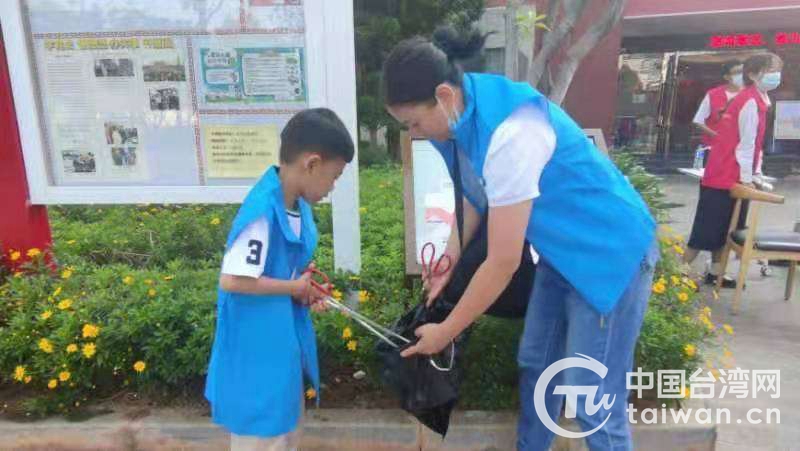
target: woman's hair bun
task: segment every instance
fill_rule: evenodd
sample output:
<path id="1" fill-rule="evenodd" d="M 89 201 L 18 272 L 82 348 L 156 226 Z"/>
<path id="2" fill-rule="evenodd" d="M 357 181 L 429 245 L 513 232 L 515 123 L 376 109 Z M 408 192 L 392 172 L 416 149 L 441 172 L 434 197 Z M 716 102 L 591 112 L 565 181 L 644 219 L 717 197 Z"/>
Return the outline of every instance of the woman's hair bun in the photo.
<path id="1" fill-rule="evenodd" d="M 432 38 L 432 43 L 446 54 L 450 61 L 455 61 L 468 60 L 480 53 L 485 43 L 488 34 L 482 34 L 477 28 L 472 27 L 459 31 L 451 26 L 440 26 L 434 32 Z"/>

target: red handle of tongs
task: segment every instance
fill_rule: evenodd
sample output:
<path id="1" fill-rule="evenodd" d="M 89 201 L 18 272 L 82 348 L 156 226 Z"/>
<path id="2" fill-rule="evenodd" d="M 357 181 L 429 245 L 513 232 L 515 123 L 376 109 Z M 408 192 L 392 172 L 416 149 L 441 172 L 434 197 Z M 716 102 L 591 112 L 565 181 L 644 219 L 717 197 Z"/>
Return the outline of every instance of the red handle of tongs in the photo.
<path id="1" fill-rule="evenodd" d="M 318 290 L 326 295 L 331 296 L 332 294 L 332 288 L 329 277 L 323 272 L 314 267 L 310 267 L 302 274 L 311 274 L 310 280 L 310 284 Z M 321 282 L 314 278 L 317 277 L 321 279 Z"/>

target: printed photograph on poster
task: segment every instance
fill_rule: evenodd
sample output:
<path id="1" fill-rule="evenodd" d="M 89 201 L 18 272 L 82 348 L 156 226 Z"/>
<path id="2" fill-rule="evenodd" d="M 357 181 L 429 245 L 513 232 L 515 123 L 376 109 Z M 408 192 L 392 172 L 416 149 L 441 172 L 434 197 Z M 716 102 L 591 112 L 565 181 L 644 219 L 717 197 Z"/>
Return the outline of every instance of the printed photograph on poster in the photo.
<path id="1" fill-rule="evenodd" d="M 137 160 L 136 147 L 111 147 L 111 151 L 112 161 L 114 166 L 125 167 L 132 167 L 136 165 Z"/>
<path id="2" fill-rule="evenodd" d="M 180 110 L 180 101 L 178 91 L 178 89 L 174 87 L 168 87 L 164 88 L 149 88 L 149 95 L 150 109 L 154 111 L 175 110 Z"/>
<path id="3" fill-rule="evenodd" d="M 84 175 L 95 175 L 97 171 L 97 167 L 94 153 L 87 151 L 65 150 L 61 152 L 63 164 L 64 174 L 69 175 L 77 174 Z"/>
<path id="4" fill-rule="evenodd" d="M 106 143 L 110 145 L 138 144 L 138 129 L 134 127 L 129 127 L 117 122 L 105 122 L 104 126 L 105 132 Z"/>
<path id="5" fill-rule="evenodd" d="M 186 81 L 186 73 L 185 66 L 178 53 L 174 52 L 157 52 L 156 54 L 146 55 L 142 57 L 142 64 L 143 78 L 145 82 L 160 82 L 169 81 L 182 82 Z"/>
<path id="6" fill-rule="evenodd" d="M 132 59 L 128 58 L 96 58 L 94 62 L 94 73 L 96 78 L 109 77 L 134 77 L 134 68 Z"/>
<path id="7" fill-rule="evenodd" d="M 304 70 L 303 49 L 299 47 L 285 47 L 263 48 L 247 47 L 245 48 L 201 48 L 200 53 L 202 84 L 205 102 L 211 104 L 251 104 L 301 103 L 306 101 L 306 83 Z"/>

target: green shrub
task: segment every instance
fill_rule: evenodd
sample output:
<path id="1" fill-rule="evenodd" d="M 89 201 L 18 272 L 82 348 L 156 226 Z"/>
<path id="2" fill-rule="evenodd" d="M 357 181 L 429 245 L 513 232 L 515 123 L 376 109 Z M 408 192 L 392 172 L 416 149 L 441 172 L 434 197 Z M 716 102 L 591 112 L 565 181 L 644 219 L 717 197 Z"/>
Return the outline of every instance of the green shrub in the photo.
<path id="1" fill-rule="evenodd" d="M 132 385 L 139 390 L 200 397 L 214 329 L 216 282 L 226 235 L 237 206 L 152 206 L 58 207 L 49 209 L 59 270 L 53 272 L 39 255 L 16 275 L 7 274 L 0 288 L 0 383 L 21 384 L 31 393 L 30 408 L 42 413 L 73 410 L 110 392 Z M 419 281 L 408 281 L 405 274 L 402 170 L 396 165 L 374 166 L 360 171 L 362 254 L 362 271 L 359 276 L 333 272 L 331 205 L 319 205 L 314 210 L 321 238 L 315 259 L 319 267 L 331 275 L 340 296 L 347 298 L 368 316 L 388 325 L 420 299 Z M 700 365 L 702 351 L 722 327 L 711 323 L 702 298 L 694 289 L 677 257 L 680 239 L 667 230 L 662 233 L 662 259 L 657 268 L 656 283 L 665 285 L 651 298 L 635 360 L 646 372 L 662 369 L 691 369 Z M 462 405 L 471 408 L 513 408 L 516 402 L 516 348 L 522 322 L 483 318 L 475 327 L 467 351 L 467 379 L 463 387 Z M 373 351 L 375 339 L 350 319 L 332 312 L 315 317 L 324 380 L 338 369 L 364 369 L 372 379 L 379 373 Z M 659 217 L 663 217 L 663 195 L 656 180 L 623 155 L 615 159 Z M 84 336 L 86 324 L 100 328 L 96 337 Z M 82 351 L 90 343 L 95 345 L 95 353 L 88 357 Z M 47 353 L 38 345 L 45 338 L 53 350 Z M 142 372 L 133 369 L 137 361 L 145 364 Z M 60 372 L 70 372 L 68 380 L 59 380 Z M 66 348 L 73 343 L 78 349 L 73 353 Z M 19 250 L 8 249 L 6 258 Z M 55 378 L 56 389 L 47 386 Z M 709 362 L 713 367 L 725 362 Z"/>

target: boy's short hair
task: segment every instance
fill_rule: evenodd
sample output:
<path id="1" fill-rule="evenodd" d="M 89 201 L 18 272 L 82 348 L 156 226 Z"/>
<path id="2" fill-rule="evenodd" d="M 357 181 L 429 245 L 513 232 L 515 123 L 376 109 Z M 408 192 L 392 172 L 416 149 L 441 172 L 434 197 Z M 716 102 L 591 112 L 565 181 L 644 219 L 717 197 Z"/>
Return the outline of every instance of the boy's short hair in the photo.
<path id="1" fill-rule="evenodd" d="M 280 158 L 281 163 L 293 163 L 303 152 L 317 152 L 325 159 L 340 158 L 349 164 L 354 158 L 354 145 L 351 137 L 346 127 L 332 110 L 325 108 L 315 108 L 301 111 L 291 118 L 281 133 Z"/>

